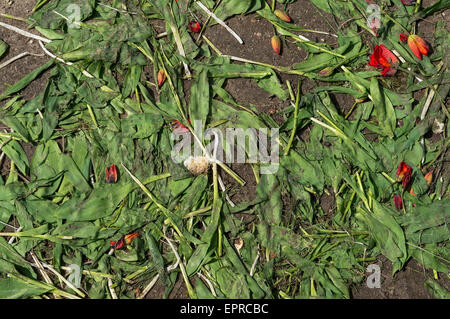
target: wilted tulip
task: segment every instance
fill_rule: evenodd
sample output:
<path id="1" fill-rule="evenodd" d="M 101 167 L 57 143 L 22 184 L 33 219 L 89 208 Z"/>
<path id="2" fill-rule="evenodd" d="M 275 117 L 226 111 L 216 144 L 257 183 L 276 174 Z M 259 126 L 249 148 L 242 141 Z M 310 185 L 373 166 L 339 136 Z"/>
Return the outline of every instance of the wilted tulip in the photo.
<path id="1" fill-rule="evenodd" d="M 398 58 L 388 49 L 383 45 L 376 45 L 370 59 L 369 65 L 373 66 L 377 68 L 382 69 L 382 76 L 393 75 L 396 73 L 396 69 L 394 68 L 399 62 Z"/>
<path id="2" fill-rule="evenodd" d="M 429 51 L 430 50 L 428 45 L 420 36 L 416 35 L 410 35 L 408 38 L 408 44 L 410 48 L 416 57 L 421 60 L 422 58 L 422 54 L 424 55 L 428 55 Z"/>
<path id="3" fill-rule="evenodd" d="M 401 180 L 403 187 L 405 187 L 409 184 L 411 180 L 412 170 L 410 166 L 404 162 L 403 161 L 398 165 L 396 176 Z"/>

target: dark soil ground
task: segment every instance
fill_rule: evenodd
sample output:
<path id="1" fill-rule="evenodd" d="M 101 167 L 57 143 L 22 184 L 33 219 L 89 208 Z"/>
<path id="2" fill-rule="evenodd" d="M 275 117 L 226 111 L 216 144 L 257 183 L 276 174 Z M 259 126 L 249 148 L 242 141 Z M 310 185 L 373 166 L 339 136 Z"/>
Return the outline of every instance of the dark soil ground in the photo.
<path id="1" fill-rule="evenodd" d="M 306 52 L 293 43 L 283 42 L 282 55 L 276 55 L 271 48 L 270 39 L 274 33 L 272 25 L 255 14 L 244 16 L 236 16 L 227 21 L 231 28 L 237 31 L 244 41 L 244 45 L 240 45 L 224 28 L 218 25 L 207 28 L 205 34 L 223 54 L 231 55 L 280 66 L 288 66 L 306 59 Z M 404 298 L 412 299 L 423 298 L 433 298 L 424 285 L 425 281 L 434 275 L 415 261 L 409 262 L 403 270 L 392 276 L 392 263 L 381 255 L 375 263 L 381 267 L 381 288 L 369 289 L 364 281 L 361 286 L 352 288 L 352 298 L 381 299 Z M 253 105 L 260 111 L 269 114 L 278 122 L 282 119 L 278 113 L 289 104 L 269 95 L 258 87 L 253 80 L 245 79 L 234 79 L 227 82 L 226 88 L 238 102 L 244 105 Z M 338 26 L 330 15 L 321 12 L 308 1 L 300 0 L 288 7 L 288 12 L 296 24 L 305 28 L 333 33 Z M 0 73 L 0 92 L 48 60 L 48 56 L 27 56 L 2 69 Z M 255 197 L 256 183 L 254 176 L 248 165 L 235 165 L 231 167 L 247 182 L 244 190 L 231 179 L 223 175 L 226 185 L 230 188 L 229 193 L 235 203 L 251 200 Z M 0 38 L 11 46 L 3 62 L 23 52 L 39 54 L 43 53 L 36 41 L 29 39 L 0 27 Z M 19 17 L 29 17 L 36 0 L 1 0 L 0 12 Z M 435 21 L 445 19 L 450 22 L 450 11 L 421 21 L 418 25 L 419 32 L 425 40 L 431 41 Z M 44 90 L 49 75 L 48 71 L 21 92 L 24 99 L 32 99 Z M 354 102 L 348 95 L 336 94 L 333 99 L 344 114 Z M 188 298 L 187 293 L 183 282 L 180 277 L 168 298 Z M 324 213 L 331 213 L 334 207 L 334 196 L 322 196 L 320 200 Z M 333 44 L 337 39 L 330 36 L 311 33 L 303 35 L 315 41 Z M 164 293 L 164 287 L 158 282 L 146 298 L 161 298 Z M 280 74 L 280 78 L 283 83 L 290 81 L 295 92 L 298 77 Z M 307 92 L 319 84 L 309 80 L 303 80 L 301 90 Z M 0 17 L 0 20 L 24 29 L 28 27 L 26 23 Z M 0 165 L 0 174 L 5 176 L 9 170 L 9 160 L 4 160 Z M 446 278 L 441 278 L 439 283 L 450 291 L 450 281 Z M 28 144 L 25 148 L 29 156 L 33 154 L 35 148 Z M 300 132 L 301 138 L 308 138 L 308 128 Z M 428 6 L 434 2 L 433 0 L 423 0 L 423 6 Z"/>

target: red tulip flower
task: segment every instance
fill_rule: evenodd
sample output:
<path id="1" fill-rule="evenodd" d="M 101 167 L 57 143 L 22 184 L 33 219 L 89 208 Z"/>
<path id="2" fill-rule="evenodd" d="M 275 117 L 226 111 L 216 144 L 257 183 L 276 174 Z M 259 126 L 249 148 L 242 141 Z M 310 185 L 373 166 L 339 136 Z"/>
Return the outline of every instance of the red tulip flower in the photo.
<path id="1" fill-rule="evenodd" d="M 418 59 L 422 60 L 422 54 L 424 55 L 428 55 L 429 51 L 430 50 L 428 45 L 420 36 L 416 35 L 410 35 L 408 38 L 408 44 L 410 48 L 414 54 Z"/>
<path id="2" fill-rule="evenodd" d="M 111 166 L 106 168 L 106 175 L 105 173 L 106 181 L 109 185 L 110 184 L 116 183 L 118 179 L 117 167 L 114 165 Z"/>
<path id="3" fill-rule="evenodd" d="M 400 195 L 395 194 L 393 197 L 394 203 L 394 205 L 397 211 L 400 211 L 403 207 L 402 199 Z"/>
<path id="4" fill-rule="evenodd" d="M 190 21 L 188 25 L 189 29 L 193 32 L 197 33 L 200 32 L 201 26 L 199 22 L 197 21 Z"/>
<path id="5" fill-rule="evenodd" d="M 398 58 L 388 49 L 383 45 L 376 45 L 370 59 L 369 65 L 370 65 L 379 69 L 382 69 L 382 76 L 390 76 L 395 75 L 396 71 L 395 67 L 399 62 Z"/>
<path id="6" fill-rule="evenodd" d="M 410 5 L 413 5 L 415 1 L 413 0 L 401 0 L 401 1 L 403 5 L 408 5 L 406 6 Z"/>
<path id="7" fill-rule="evenodd" d="M 411 167 L 404 162 L 402 161 L 399 165 L 397 169 L 397 174 L 396 172 L 397 177 L 401 180 L 403 187 L 407 187 L 411 180 L 412 171 Z"/>

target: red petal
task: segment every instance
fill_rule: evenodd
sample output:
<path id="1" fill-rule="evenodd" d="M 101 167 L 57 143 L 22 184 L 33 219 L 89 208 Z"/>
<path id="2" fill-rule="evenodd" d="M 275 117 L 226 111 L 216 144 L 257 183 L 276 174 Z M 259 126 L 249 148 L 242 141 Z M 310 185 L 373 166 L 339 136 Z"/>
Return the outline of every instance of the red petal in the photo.
<path id="1" fill-rule="evenodd" d="M 393 197 L 395 207 L 397 211 L 401 210 L 403 207 L 402 199 L 400 195 L 395 194 Z"/>
<path id="2" fill-rule="evenodd" d="M 390 66 L 399 62 L 398 58 L 396 57 L 394 53 L 391 52 L 388 48 L 383 45 L 379 45 L 379 46 L 381 49 L 381 55 L 384 60 L 386 60 L 389 65 L 387 65 L 383 64 L 383 65 L 388 66 Z"/>
<path id="3" fill-rule="evenodd" d="M 428 55 L 429 49 L 429 47 L 425 40 L 424 40 L 419 36 L 416 35 L 414 39 L 420 52 L 425 55 Z"/>

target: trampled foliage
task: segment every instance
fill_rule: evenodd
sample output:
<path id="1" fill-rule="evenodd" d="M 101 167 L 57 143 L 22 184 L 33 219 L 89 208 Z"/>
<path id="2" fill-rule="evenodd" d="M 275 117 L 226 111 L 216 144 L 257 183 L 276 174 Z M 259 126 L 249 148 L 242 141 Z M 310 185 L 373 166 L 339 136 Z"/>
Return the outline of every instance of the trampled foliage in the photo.
<path id="1" fill-rule="evenodd" d="M 440 0 L 430 7 L 404 6 L 400 0 L 384 1 L 379 29 L 367 25 L 366 0 L 339 1 L 311 0 L 314 5 L 342 21 L 353 19 L 336 33 L 337 44 L 315 43 L 297 35 L 306 30 L 278 18 L 273 7 L 261 0 L 200 1 L 222 21 L 238 14 L 256 13 L 273 25 L 278 37 L 291 40 L 308 53 L 308 58 L 289 67 L 279 67 L 222 54 L 208 38 L 200 36 L 187 27 L 193 19 L 201 19 L 202 29 L 216 24 L 195 1 L 155 0 L 136 1 L 40 0 L 28 23 L 50 42 L 44 47 L 58 58 L 50 60 L 1 93 L 0 122 L 10 129 L 0 134 L 0 149 L 11 163 L 9 175 L 0 178 L 0 298 L 27 298 L 44 295 L 68 298 L 142 298 L 155 275 L 165 288 L 167 298 L 179 276 L 184 280 L 190 298 L 351 298 L 349 286 L 362 282 L 366 267 L 381 253 L 393 262 L 393 272 L 400 271 L 411 257 L 443 276 L 448 275 L 449 249 L 449 179 L 444 166 L 448 159 L 448 110 L 445 102 L 449 91 L 448 56 L 450 41 L 443 22 L 437 22 L 432 51 L 419 60 L 399 36 L 400 32 L 414 33 L 417 20 L 449 8 L 448 1 Z M 245 182 L 225 164 L 211 161 L 208 174 L 193 175 L 184 165 L 171 160 L 175 142 L 170 136 L 175 127 L 188 129 L 204 147 L 209 143 L 205 134 L 192 129 L 196 119 L 206 128 L 279 128 L 279 165 L 275 174 L 259 174 L 265 163 L 247 163 L 257 181 L 255 201 L 233 204 L 221 187 L 221 176 L 228 174 L 245 188 Z M 280 112 L 285 121 L 281 124 L 252 106 L 239 105 L 224 87 L 228 78 L 250 78 L 263 90 L 292 105 Z M 371 50 L 361 35 L 369 35 L 372 47 L 380 45 L 400 56 L 398 64 L 379 60 L 388 55 L 377 54 L 377 61 L 395 73 L 367 67 Z M 310 92 L 295 93 L 278 79 L 282 72 L 322 83 Z M 28 102 L 22 99 L 19 92 L 46 70 L 52 72 L 43 93 Z M 76 266 L 81 275 L 79 288 L 43 278 L 40 266 L 66 276 Z M 334 104 L 332 93 L 341 93 L 354 97 L 354 106 L 347 115 Z M 325 194 L 333 197 L 335 206 L 331 215 L 321 209 L 320 198 Z M 426 285 L 439 298 L 449 294 L 432 279 Z M 410 168 L 410 180 L 403 182 L 397 171 L 401 161 Z M 66 16 L 73 4 L 80 8 L 78 22 Z M 22 147 L 26 142 L 35 146 L 31 161 Z M 436 141 L 424 138 L 431 130 L 443 137 Z M 297 137 L 307 127 L 311 129 L 306 142 Z M 154 21 L 162 22 L 165 28 L 163 35 L 156 31 Z M 394 195 L 401 196 L 403 206 L 395 205 Z M 0 40 L 0 58 L 8 47 Z M 416 91 L 425 92 L 419 100 L 413 98 Z M 288 9 L 293 0 L 279 2 Z M 15 222 L 20 230 L 5 225 Z M 376 139 L 368 139 L 368 133 L 376 134 Z"/>

